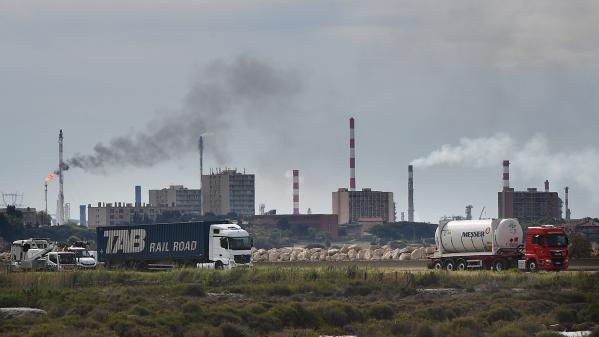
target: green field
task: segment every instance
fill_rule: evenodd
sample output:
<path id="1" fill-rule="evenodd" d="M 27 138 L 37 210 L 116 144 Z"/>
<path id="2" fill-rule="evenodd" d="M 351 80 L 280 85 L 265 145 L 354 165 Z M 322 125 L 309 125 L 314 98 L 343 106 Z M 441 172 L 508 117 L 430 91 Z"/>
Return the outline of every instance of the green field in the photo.
<path id="1" fill-rule="evenodd" d="M 434 271 L 406 272 L 390 268 L 334 267 L 320 268 L 259 267 L 232 271 L 208 271 L 185 269 L 168 272 L 150 273 L 99 270 L 56 273 L 24 273 L 0 274 L 0 307 L 31 307 L 45 309 L 48 314 L 44 317 L 0 320 L 0 336 L 210 336 L 315 336 L 324 335 L 400 336 L 551 336 L 549 329 L 592 330 L 599 322 L 599 274 L 576 272 L 558 273 L 482 272 L 438 272 Z"/>

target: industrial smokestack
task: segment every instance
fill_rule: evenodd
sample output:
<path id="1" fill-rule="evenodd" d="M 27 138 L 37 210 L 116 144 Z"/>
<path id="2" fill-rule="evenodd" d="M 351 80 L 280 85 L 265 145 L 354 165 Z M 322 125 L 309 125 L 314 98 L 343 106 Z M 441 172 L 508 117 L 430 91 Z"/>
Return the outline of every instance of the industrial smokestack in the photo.
<path id="1" fill-rule="evenodd" d="M 545 182 L 545 192 L 549 192 L 549 182 L 547 179 Z"/>
<path id="2" fill-rule="evenodd" d="M 509 166 L 510 164 L 509 160 L 504 160 L 503 163 L 503 189 L 504 191 L 508 190 L 510 186 L 509 179 Z"/>
<path id="3" fill-rule="evenodd" d="M 354 117 L 350 118 L 350 191 L 355 191 L 356 187 L 355 170 L 355 144 L 354 121 Z"/>
<path id="4" fill-rule="evenodd" d="M 59 192 L 57 200 L 57 211 L 56 213 L 57 225 L 63 225 L 65 222 L 64 194 L 63 186 L 64 182 L 63 170 L 65 167 L 63 160 L 63 133 L 60 129 L 58 141 L 59 147 L 59 165 L 58 169 L 59 183 Z"/>
<path id="5" fill-rule="evenodd" d="M 203 197 L 202 190 L 203 186 L 202 186 L 203 166 L 203 152 L 204 148 L 203 143 L 203 136 L 200 136 L 198 146 L 199 150 L 200 162 L 200 193 L 202 199 Z M 200 200 L 200 214 L 203 214 L 203 200 Z"/>
<path id="6" fill-rule="evenodd" d="M 565 212 L 566 220 L 569 221 L 571 216 L 571 213 L 569 207 L 569 187 L 565 187 Z"/>
<path id="7" fill-rule="evenodd" d="M 298 215 L 300 214 L 299 207 L 299 170 L 293 170 L 293 213 L 294 215 Z"/>
<path id="8" fill-rule="evenodd" d="M 414 203 L 413 196 L 414 198 L 413 173 L 413 166 L 409 164 L 408 169 L 409 176 L 408 181 L 408 221 L 413 223 L 414 219 Z"/>
<path id="9" fill-rule="evenodd" d="M 466 220 L 472 220 L 472 210 L 473 206 L 471 205 L 467 205 L 466 208 Z"/>

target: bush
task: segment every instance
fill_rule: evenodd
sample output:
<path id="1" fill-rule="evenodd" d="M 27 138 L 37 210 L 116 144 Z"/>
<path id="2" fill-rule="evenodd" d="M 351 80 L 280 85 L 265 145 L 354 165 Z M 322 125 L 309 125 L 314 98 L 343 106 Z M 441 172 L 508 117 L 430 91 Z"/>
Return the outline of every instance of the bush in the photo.
<path id="1" fill-rule="evenodd" d="M 393 318 L 394 314 L 393 308 L 390 305 L 381 303 L 382 304 L 375 304 L 371 306 L 368 310 L 368 316 L 375 319 L 382 320 L 389 320 Z"/>
<path id="2" fill-rule="evenodd" d="M 492 334 L 491 337 L 528 337 L 528 335 L 523 331 L 513 326 L 507 326 L 499 329 Z"/>
<path id="3" fill-rule="evenodd" d="M 564 305 L 561 305 L 553 310 L 553 314 L 554 318 L 558 320 L 558 322 L 565 324 L 571 324 L 576 322 L 577 315 L 575 310 L 572 309 Z"/>
<path id="4" fill-rule="evenodd" d="M 495 304 L 487 311 L 481 314 L 482 318 L 490 324 L 496 321 L 512 321 L 518 318 L 521 315 L 513 309 L 511 307 L 499 304 Z"/>
<path id="5" fill-rule="evenodd" d="M 581 316 L 585 321 L 594 322 L 599 322 L 599 303 L 593 303 L 587 307 L 582 310 L 581 311 Z"/>
<path id="6" fill-rule="evenodd" d="M 287 326 L 298 327 L 302 328 L 305 327 L 316 326 L 318 322 L 317 317 L 311 312 L 305 309 L 301 304 L 297 303 L 292 303 L 290 304 L 278 306 L 271 310 L 272 315 L 282 322 Z"/>
<path id="7" fill-rule="evenodd" d="M 325 323 L 331 326 L 341 327 L 354 322 L 363 321 L 364 318 L 361 311 L 351 304 L 338 301 L 331 301 L 329 302 L 320 303 L 312 307 L 311 310 L 317 317 L 321 317 Z"/>
<path id="8" fill-rule="evenodd" d="M 181 292 L 183 295 L 195 297 L 201 297 L 206 295 L 204 288 L 201 285 L 197 284 L 188 284 L 190 285 L 183 286 Z"/>
<path id="9" fill-rule="evenodd" d="M 244 337 L 248 336 L 244 329 L 239 326 L 233 324 L 227 323 L 223 323 L 225 324 L 220 325 L 220 329 L 223 336 L 224 337 Z"/>
<path id="10" fill-rule="evenodd" d="M 414 334 L 415 337 L 435 337 L 435 335 L 433 331 L 428 323 L 422 323 L 417 326 L 417 327 Z"/>

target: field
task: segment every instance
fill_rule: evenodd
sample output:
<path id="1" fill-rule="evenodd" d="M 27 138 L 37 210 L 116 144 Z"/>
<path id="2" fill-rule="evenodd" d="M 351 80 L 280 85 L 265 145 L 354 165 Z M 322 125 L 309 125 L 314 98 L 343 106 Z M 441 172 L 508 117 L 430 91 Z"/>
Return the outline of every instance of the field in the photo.
<path id="1" fill-rule="evenodd" d="M 150 273 L 99 270 L 56 273 L 0 273 L 0 307 L 31 307 L 44 309 L 48 313 L 43 317 L 0 320 L 0 336 L 180 336 L 184 337 L 209 336 L 311 336 L 328 335 L 393 336 L 553 336 L 551 329 L 592 330 L 599 322 L 599 274 L 578 272 L 556 273 L 482 272 L 404 271 L 391 268 L 369 268 L 352 266 L 328 267 L 256 267 L 252 269 L 225 271 L 208 271 L 185 269 L 170 272 Z M 596 328 L 593 336 L 599 336 Z"/>

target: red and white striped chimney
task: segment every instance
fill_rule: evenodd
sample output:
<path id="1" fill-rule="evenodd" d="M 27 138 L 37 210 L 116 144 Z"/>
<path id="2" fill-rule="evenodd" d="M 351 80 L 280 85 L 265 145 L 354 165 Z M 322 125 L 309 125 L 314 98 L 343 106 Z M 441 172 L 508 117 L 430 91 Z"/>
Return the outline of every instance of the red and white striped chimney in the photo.
<path id="1" fill-rule="evenodd" d="M 293 213 L 294 215 L 298 215 L 300 214 L 299 207 L 299 170 L 293 170 Z"/>
<path id="2" fill-rule="evenodd" d="M 504 191 L 509 189 L 510 186 L 509 181 L 509 167 L 510 163 L 509 160 L 504 160 L 503 163 L 503 189 Z"/>
<path id="3" fill-rule="evenodd" d="M 354 117 L 350 118 L 350 191 L 355 191 L 356 187 L 355 170 L 355 145 L 354 122 Z"/>

